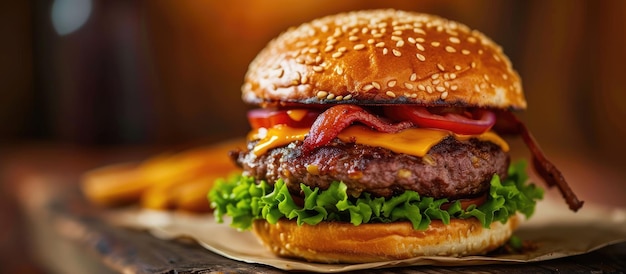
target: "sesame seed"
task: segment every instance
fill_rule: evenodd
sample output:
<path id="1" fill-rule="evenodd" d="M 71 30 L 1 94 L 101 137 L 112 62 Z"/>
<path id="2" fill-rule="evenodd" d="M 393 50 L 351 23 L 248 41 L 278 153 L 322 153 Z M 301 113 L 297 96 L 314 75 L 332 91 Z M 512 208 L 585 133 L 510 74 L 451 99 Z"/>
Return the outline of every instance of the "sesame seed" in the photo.
<path id="1" fill-rule="evenodd" d="M 341 36 L 343 32 L 342 31 L 340 28 L 335 28 L 333 35 L 335 37 Z"/>
<path id="2" fill-rule="evenodd" d="M 404 86 L 408 89 L 413 89 L 414 87 L 414 85 L 410 83 L 406 82 L 405 81 Z"/>
<path id="3" fill-rule="evenodd" d="M 381 90 L 379 89 L 381 89 L 381 85 L 377 82 L 376 83 L 375 81 L 370 84 L 377 89 Z"/>
<path id="4" fill-rule="evenodd" d="M 456 52 L 456 49 L 450 46 L 446 46 L 445 49 L 447 52 L 452 53 Z"/>
<path id="5" fill-rule="evenodd" d="M 421 84 L 419 84 L 418 87 L 419 90 L 424 91 L 426 90 L 425 86 Z"/>
<path id="6" fill-rule="evenodd" d="M 454 91 L 458 89 L 458 86 L 457 85 L 453 85 L 449 88 L 453 91 Z"/>
<path id="7" fill-rule="evenodd" d="M 337 43 L 339 41 L 333 38 L 334 37 L 329 37 L 326 43 L 328 45 L 333 45 Z"/>
<path id="8" fill-rule="evenodd" d="M 386 94 L 388 96 L 394 98 L 396 97 L 395 93 L 394 93 L 391 91 L 387 91 Z"/>
<path id="9" fill-rule="evenodd" d="M 410 37 L 406 40 L 408 40 L 408 42 L 413 44 L 417 42 L 416 41 L 415 38 L 411 37 Z"/>
<path id="10" fill-rule="evenodd" d="M 349 100 L 353 97 L 351 96 L 353 95 L 349 94 L 345 96 L 344 95 L 343 100 Z"/>
<path id="11" fill-rule="evenodd" d="M 359 40 L 359 37 L 355 36 L 351 36 L 347 39 L 350 41 L 354 41 L 352 42 Z"/>
<path id="12" fill-rule="evenodd" d="M 339 95 L 340 96 L 336 96 L 335 99 L 339 101 L 343 100 L 343 96 Z"/>
<path id="13" fill-rule="evenodd" d="M 431 75 L 431 79 L 434 79 L 432 80 L 439 78 L 440 75 L 437 73 Z"/>
<path id="14" fill-rule="evenodd" d="M 343 68 L 342 68 L 338 66 L 337 68 L 336 66 L 336 71 L 338 75 L 342 75 L 344 71 Z"/>
<path id="15" fill-rule="evenodd" d="M 401 30 L 397 30 L 393 32 L 392 31 L 392 35 L 402 35 L 402 31 Z"/>
<path id="16" fill-rule="evenodd" d="M 402 40 L 398 40 L 400 41 L 397 41 L 396 46 L 397 47 L 401 47 L 406 43 Z"/>
<path id="17" fill-rule="evenodd" d="M 299 48 L 304 47 L 306 45 L 304 41 L 298 41 L 295 46 Z"/>
<path id="18" fill-rule="evenodd" d="M 365 45 L 363 44 L 358 44 L 354 46 L 353 49 L 356 50 L 360 50 L 365 48 Z"/>
<path id="19" fill-rule="evenodd" d="M 457 75 L 454 73 L 450 73 L 449 77 L 451 78 L 449 79 L 455 79 Z"/>
<path id="20" fill-rule="evenodd" d="M 331 100 L 335 98 L 335 95 L 331 93 L 327 95 L 326 99 Z"/>
<path id="21" fill-rule="evenodd" d="M 395 41 L 399 41 L 402 40 L 402 37 L 397 36 L 393 36 L 392 35 L 391 40 Z"/>
<path id="22" fill-rule="evenodd" d="M 443 72 L 444 71 L 445 71 L 444 67 L 442 67 L 444 66 L 438 63 L 437 66 L 438 69 Z"/>
<path id="23" fill-rule="evenodd" d="M 472 67 L 470 68 L 476 68 L 476 66 L 477 66 L 475 62 L 471 62 L 470 66 Z"/>
<path id="24" fill-rule="evenodd" d="M 436 79 L 431 82 L 431 83 L 435 85 L 439 84 L 441 80 L 437 79 Z"/>
<path id="25" fill-rule="evenodd" d="M 316 94 L 317 98 L 322 99 L 326 98 L 326 97 L 328 94 L 328 92 L 324 91 L 318 91 Z"/>
<path id="26" fill-rule="evenodd" d="M 416 55 L 417 59 L 421 61 L 425 61 L 425 56 L 421 54 L 417 53 Z"/>
<path id="27" fill-rule="evenodd" d="M 449 40 L 451 43 L 458 44 L 460 43 L 460 39 L 457 37 L 449 37 Z"/>
<path id="28" fill-rule="evenodd" d="M 370 39 L 367 40 L 367 43 L 370 44 L 374 44 L 375 43 L 375 39 L 370 38 Z"/>
<path id="29" fill-rule="evenodd" d="M 348 50 L 347 49 L 346 47 L 340 47 L 339 49 L 338 47 L 338 52 L 342 52 L 342 53 Z"/>
<path id="30" fill-rule="evenodd" d="M 387 84 L 388 87 L 394 87 L 396 85 L 397 81 L 395 80 L 390 80 Z"/>
<path id="31" fill-rule="evenodd" d="M 455 70 L 457 70 L 458 71 L 462 69 L 462 67 L 458 65 L 456 65 L 454 66 Z"/>
<path id="32" fill-rule="evenodd" d="M 495 54 L 493 54 L 493 58 L 497 61 L 500 62 L 501 60 L 499 56 Z"/>
<path id="33" fill-rule="evenodd" d="M 475 84 L 474 87 L 475 92 L 480 92 L 480 88 L 478 84 Z"/>
<path id="34" fill-rule="evenodd" d="M 303 84 L 307 84 L 308 82 L 308 78 L 305 74 L 303 77 L 302 75 L 301 83 Z"/>
<path id="35" fill-rule="evenodd" d="M 382 33 L 376 33 L 371 35 L 376 38 L 380 38 L 384 36 L 383 35 Z"/>
<path id="36" fill-rule="evenodd" d="M 426 86 L 426 90 L 428 93 L 432 93 L 433 91 L 432 86 Z"/>
<path id="37" fill-rule="evenodd" d="M 368 91 L 374 88 L 375 87 L 371 84 L 368 84 L 364 86 L 363 89 L 364 91 Z"/>
<path id="38" fill-rule="evenodd" d="M 475 37 L 471 36 L 470 35 L 467 39 L 468 42 L 472 43 L 476 43 L 477 41 Z"/>
<path id="39" fill-rule="evenodd" d="M 392 49 L 392 51 L 393 55 L 398 57 L 401 56 L 401 52 L 396 49 Z"/>
<path id="40" fill-rule="evenodd" d="M 312 54 L 315 54 L 319 52 L 317 48 L 310 48 L 308 52 Z"/>
<path id="41" fill-rule="evenodd" d="M 440 44 L 440 42 L 438 42 L 434 41 L 436 42 L 431 42 L 431 45 L 434 47 L 438 47 Z"/>
<path id="42" fill-rule="evenodd" d="M 311 56 L 307 56 L 306 59 L 305 64 L 308 65 L 313 65 L 315 63 L 315 59 L 314 61 Z"/>
<path id="43" fill-rule="evenodd" d="M 479 49 L 478 52 L 481 56 L 484 52 L 482 49 Z"/>
<path id="44" fill-rule="evenodd" d="M 416 46 L 418 50 L 423 51 L 425 51 L 425 48 L 419 43 L 415 43 Z"/>
<path id="45" fill-rule="evenodd" d="M 502 74 L 502 78 L 505 80 L 509 79 L 508 78 L 507 74 Z"/>
<path id="46" fill-rule="evenodd" d="M 421 37 L 417 37 L 419 38 L 415 38 L 415 41 L 420 43 L 424 43 L 425 41 L 425 39 Z"/>
<path id="47" fill-rule="evenodd" d="M 411 93 L 411 98 L 416 98 L 417 96 L 416 92 L 415 94 L 414 92 L 412 95 Z"/>
<path id="48" fill-rule="evenodd" d="M 462 49 L 464 50 L 461 50 L 461 53 L 464 55 L 469 55 L 470 53 L 470 51 L 466 49 Z"/>
<path id="49" fill-rule="evenodd" d="M 313 66 L 313 70 L 316 72 L 321 72 L 325 69 L 321 66 Z"/>
<path id="50" fill-rule="evenodd" d="M 446 33 L 451 35 L 454 36 L 459 36 L 459 33 L 455 31 L 450 29 L 446 29 Z M 452 42 L 452 40 L 449 41 L 453 43 L 455 42 Z M 457 38 L 455 37 L 450 37 L 453 38 Z"/>
<path id="51" fill-rule="evenodd" d="M 414 81 L 418 78 L 417 77 L 416 73 L 412 73 L 409 79 L 410 81 Z"/>
<path id="52" fill-rule="evenodd" d="M 329 45 L 325 47 L 324 52 L 329 52 L 333 50 L 334 48 L 334 46 L 333 45 Z"/>
<path id="53" fill-rule="evenodd" d="M 316 46 L 320 43 L 320 40 L 318 39 L 316 39 L 312 41 L 311 44 L 311 45 Z"/>
<path id="54" fill-rule="evenodd" d="M 381 48 L 385 46 L 385 43 L 383 42 L 379 42 L 375 44 L 375 47 Z"/>
<path id="55" fill-rule="evenodd" d="M 440 92 L 444 92 L 446 90 L 445 87 L 439 86 L 438 87 L 437 85 L 436 90 Z"/>
<path id="56" fill-rule="evenodd" d="M 338 58 L 342 56 L 342 52 L 334 52 L 331 56 L 334 58 Z"/>
<path id="57" fill-rule="evenodd" d="M 328 25 L 324 25 L 321 27 L 321 31 L 323 32 L 327 32 L 329 29 Z"/>
<path id="58" fill-rule="evenodd" d="M 444 100 L 447 98 L 448 94 L 448 92 L 446 91 L 441 94 L 441 99 Z"/>
<path id="59" fill-rule="evenodd" d="M 423 30 L 419 28 L 413 28 L 413 30 L 415 33 L 419 33 L 425 35 L 426 35 L 426 32 Z"/>
<path id="60" fill-rule="evenodd" d="M 489 76 L 486 74 L 483 75 L 483 76 L 486 81 L 489 81 Z"/>

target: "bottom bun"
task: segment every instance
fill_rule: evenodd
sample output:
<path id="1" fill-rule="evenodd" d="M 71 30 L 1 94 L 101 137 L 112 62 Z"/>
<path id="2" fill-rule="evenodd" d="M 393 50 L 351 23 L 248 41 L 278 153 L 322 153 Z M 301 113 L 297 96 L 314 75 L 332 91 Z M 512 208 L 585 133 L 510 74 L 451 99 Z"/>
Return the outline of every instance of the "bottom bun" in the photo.
<path id="1" fill-rule="evenodd" d="M 438 220 L 433 220 L 427 230 L 414 230 L 410 222 L 366 224 L 355 226 L 349 223 L 331 222 L 325 222 L 315 225 L 309 225 L 305 224 L 298 226 L 295 221 L 281 220 L 273 225 L 264 220 L 256 220 L 253 224 L 253 230 L 262 243 L 278 256 L 298 258 L 313 262 L 336 263 L 363 263 L 405 259 L 423 256 L 459 256 L 483 254 L 493 250 L 504 244 L 518 225 L 519 221 L 517 216 L 513 216 L 506 223 L 494 222 L 489 229 L 483 227 L 477 219 L 452 219 L 447 226 Z"/>

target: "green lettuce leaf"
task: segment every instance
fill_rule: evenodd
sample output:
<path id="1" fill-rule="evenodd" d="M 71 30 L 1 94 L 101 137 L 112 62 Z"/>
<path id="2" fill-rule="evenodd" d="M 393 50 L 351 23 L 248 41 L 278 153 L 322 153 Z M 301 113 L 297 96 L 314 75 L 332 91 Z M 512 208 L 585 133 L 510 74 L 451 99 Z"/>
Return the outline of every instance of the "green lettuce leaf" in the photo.
<path id="1" fill-rule="evenodd" d="M 299 225 L 304 223 L 314 225 L 323 221 L 332 221 L 349 222 L 356 226 L 365 223 L 385 223 L 399 221 L 410 221 L 416 230 L 425 230 L 433 220 L 440 220 L 447 225 L 452 218 L 464 219 L 477 218 L 484 227 L 489 227 L 492 222 L 506 222 L 510 216 L 519 212 L 529 218 L 533 213 L 537 201 L 543 198 L 543 190 L 527 182 L 526 163 L 521 161 L 509 166 L 508 179 L 501 181 L 498 175 L 493 175 L 487 201 L 478 207 L 473 205 L 463 210 L 459 201 L 450 204 L 443 210 L 442 205 L 448 203 L 448 199 L 434 199 L 430 197 L 422 197 L 415 191 L 406 191 L 400 195 L 389 198 L 375 197 L 365 193 L 358 198 L 351 197 L 346 193 L 347 187 L 343 182 L 333 182 L 328 189 L 311 188 L 303 184 L 300 185 L 304 198 L 300 205 L 294 201 L 285 183 L 279 179 L 273 186 L 262 180 L 258 185 L 252 177 L 238 176 L 218 180 L 208 195 L 216 220 L 221 223 L 225 214 L 232 217 L 232 227 L 242 230 L 249 229 L 254 219 L 264 219 L 273 224 L 283 218 L 296 221 Z"/>

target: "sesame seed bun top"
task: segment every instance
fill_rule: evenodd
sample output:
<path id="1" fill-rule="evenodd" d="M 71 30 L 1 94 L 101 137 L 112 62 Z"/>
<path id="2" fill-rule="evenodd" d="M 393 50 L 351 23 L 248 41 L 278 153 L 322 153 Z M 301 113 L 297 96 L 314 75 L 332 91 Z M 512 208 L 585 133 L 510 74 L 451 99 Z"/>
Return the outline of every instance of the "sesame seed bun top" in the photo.
<path id="1" fill-rule="evenodd" d="M 526 109 L 526 104 L 519 76 L 500 47 L 483 34 L 462 24 L 432 15 L 392 10 L 370 10 L 338 14 L 321 18 L 288 30 L 270 42 L 250 64 L 242 90 L 242 98 L 247 103 L 265 106 L 308 104 L 331 104 L 338 103 L 361 104 L 412 104 L 430 106 L 459 106 L 516 109 Z"/>

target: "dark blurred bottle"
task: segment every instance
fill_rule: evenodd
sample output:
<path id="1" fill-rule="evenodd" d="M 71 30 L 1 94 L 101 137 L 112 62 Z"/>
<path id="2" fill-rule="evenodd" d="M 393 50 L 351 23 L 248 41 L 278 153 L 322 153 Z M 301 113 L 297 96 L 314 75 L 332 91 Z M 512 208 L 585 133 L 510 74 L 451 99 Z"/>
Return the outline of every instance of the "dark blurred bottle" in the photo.
<path id="1" fill-rule="evenodd" d="M 153 139 L 154 125 L 154 114 L 152 110 L 154 83 L 150 76 L 148 56 L 143 48 L 140 18 L 142 5 L 140 1 L 78 1 L 66 0 L 64 1 L 35 1 L 34 8 L 36 13 L 34 26 L 35 82 L 36 104 L 33 122 L 36 134 L 62 141 L 84 144 L 101 144 L 145 142 Z"/>

